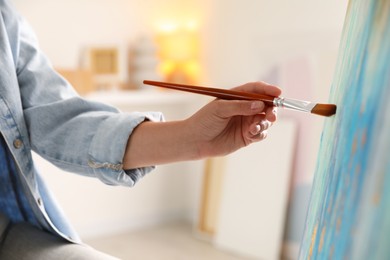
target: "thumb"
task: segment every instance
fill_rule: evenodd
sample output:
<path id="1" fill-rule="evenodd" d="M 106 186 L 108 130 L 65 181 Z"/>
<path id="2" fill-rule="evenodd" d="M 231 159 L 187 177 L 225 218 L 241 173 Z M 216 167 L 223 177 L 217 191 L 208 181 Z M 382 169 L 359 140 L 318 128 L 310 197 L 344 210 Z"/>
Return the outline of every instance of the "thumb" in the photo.
<path id="1" fill-rule="evenodd" d="M 215 110 L 215 114 L 220 117 L 225 118 L 241 115 L 242 116 L 249 116 L 257 114 L 264 112 L 265 106 L 264 102 L 260 101 L 235 100 L 216 100 L 215 103 L 216 106 Z"/>

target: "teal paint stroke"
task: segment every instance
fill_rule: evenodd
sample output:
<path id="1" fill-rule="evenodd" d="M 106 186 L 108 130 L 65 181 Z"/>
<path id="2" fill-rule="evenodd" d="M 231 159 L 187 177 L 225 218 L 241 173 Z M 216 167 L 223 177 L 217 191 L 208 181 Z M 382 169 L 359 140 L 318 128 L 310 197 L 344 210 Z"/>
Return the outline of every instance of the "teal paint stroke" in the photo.
<path id="1" fill-rule="evenodd" d="M 299 259 L 390 259 L 390 166 L 390 0 L 351 0 L 349 4 L 341 40 L 338 60 L 331 90 L 330 102 L 337 104 L 337 112 L 335 116 L 326 120 L 321 138 L 321 144 L 306 222 L 305 232 L 302 240 Z"/>

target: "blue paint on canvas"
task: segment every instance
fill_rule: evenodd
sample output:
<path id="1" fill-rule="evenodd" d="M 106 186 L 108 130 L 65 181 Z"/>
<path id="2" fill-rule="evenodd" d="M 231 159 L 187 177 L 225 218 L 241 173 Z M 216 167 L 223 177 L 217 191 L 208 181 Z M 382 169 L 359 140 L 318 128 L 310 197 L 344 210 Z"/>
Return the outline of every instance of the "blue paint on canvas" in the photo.
<path id="1" fill-rule="evenodd" d="M 390 259 L 390 95 L 390 0 L 350 0 L 344 26 L 337 67 L 331 90 L 331 103 L 335 103 L 338 107 L 336 116 L 326 120 L 322 136 L 319 155 L 306 222 L 306 226 L 300 252 L 300 259 Z"/>

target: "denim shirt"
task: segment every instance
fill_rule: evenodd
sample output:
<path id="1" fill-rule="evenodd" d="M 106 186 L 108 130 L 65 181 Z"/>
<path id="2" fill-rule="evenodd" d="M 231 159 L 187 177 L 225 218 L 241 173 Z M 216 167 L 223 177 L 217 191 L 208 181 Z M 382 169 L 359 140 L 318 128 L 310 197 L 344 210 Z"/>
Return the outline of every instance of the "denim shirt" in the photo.
<path id="1" fill-rule="evenodd" d="M 54 200 L 39 174 L 31 155 L 31 149 L 61 169 L 100 179 L 103 183 L 111 185 L 133 186 L 137 180 L 152 170 L 154 166 L 128 170 L 124 171 L 122 162 L 128 138 L 136 126 L 146 120 L 159 121 L 163 120 L 162 114 L 157 112 L 141 113 L 137 112 L 125 114 L 110 106 L 85 100 L 78 96 L 69 83 L 56 73 L 45 56 L 41 53 L 34 35 L 24 19 L 18 14 L 7 0 L 0 0 L 0 131 L 3 136 L 14 159 L 24 192 L 41 227 L 74 242 L 80 242 L 79 238 L 70 225 Z"/>
<path id="2" fill-rule="evenodd" d="M 17 173 L 18 170 L 6 143 L 2 135 L 0 133 L 0 214 L 7 216 L 9 222 L 13 223 L 24 222 L 28 222 L 36 226 L 40 226 L 32 210 L 29 202 L 26 195 L 23 190 L 19 176 Z"/>

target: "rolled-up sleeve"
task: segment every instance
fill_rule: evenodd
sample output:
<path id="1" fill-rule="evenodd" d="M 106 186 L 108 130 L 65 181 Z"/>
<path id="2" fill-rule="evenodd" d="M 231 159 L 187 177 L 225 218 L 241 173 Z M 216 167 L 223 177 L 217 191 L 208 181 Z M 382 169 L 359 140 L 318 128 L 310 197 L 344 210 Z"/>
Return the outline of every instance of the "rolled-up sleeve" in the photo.
<path id="1" fill-rule="evenodd" d="M 92 177 L 96 177 L 107 184 L 116 185 L 133 186 L 137 180 L 152 170 L 154 166 L 124 171 L 122 162 L 128 139 L 134 129 L 145 120 L 158 121 L 163 121 L 163 115 L 158 112 L 145 112 L 123 113 L 111 106 L 96 102 L 91 102 L 80 97 L 68 82 L 55 71 L 48 60 L 38 47 L 38 43 L 31 29 L 22 17 L 15 12 L 8 2 L 1 1 L 2 13 L 5 23 L 10 48 L 9 53 L 16 69 L 8 74 L 9 81 L 16 83 L 9 86 L 14 88 L 14 93 L 20 93 L 20 101 L 27 130 L 29 143 L 32 149 L 49 161 L 61 169 Z"/>
<path id="2" fill-rule="evenodd" d="M 90 160 L 89 161 L 89 166 L 93 168 L 96 174 L 104 183 L 132 186 L 145 175 L 155 168 L 154 166 L 131 169 L 123 170 L 122 159 L 124 155 L 127 143 L 122 141 L 128 139 L 134 129 L 141 123 L 146 120 L 151 121 L 163 121 L 163 116 L 159 113 L 144 113 L 134 112 L 122 118 L 114 117 L 107 118 L 100 126 L 93 138 L 91 144 L 89 151 Z M 115 179 L 111 177 L 115 175 Z"/>

